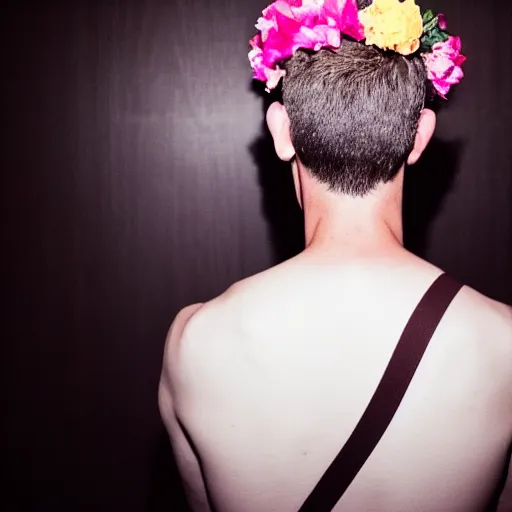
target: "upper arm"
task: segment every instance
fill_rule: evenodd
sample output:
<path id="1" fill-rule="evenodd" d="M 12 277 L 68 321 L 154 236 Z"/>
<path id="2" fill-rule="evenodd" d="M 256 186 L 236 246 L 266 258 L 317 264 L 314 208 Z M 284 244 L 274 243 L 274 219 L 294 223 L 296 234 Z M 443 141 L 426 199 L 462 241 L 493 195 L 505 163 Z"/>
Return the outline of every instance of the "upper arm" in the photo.
<path id="1" fill-rule="evenodd" d="M 505 343 L 506 347 L 505 360 L 508 361 L 508 365 L 506 369 L 506 373 L 508 374 L 509 398 L 509 402 L 510 406 L 509 410 L 510 414 L 510 423 L 511 445 L 512 447 L 512 307 L 507 306 L 507 316 L 505 336 Z M 509 476 L 512 476 L 509 471 Z M 512 487 L 512 481 L 511 484 Z"/>
<path id="2" fill-rule="evenodd" d="M 510 447 L 506 461 L 506 465 L 508 469 L 508 473 L 501 485 L 502 492 L 496 512 L 508 512 L 512 511 L 512 307 L 506 306 L 500 310 L 505 313 L 501 316 L 504 320 L 503 324 L 504 344 L 505 351 L 503 355 L 503 360 L 505 363 L 505 368 L 506 382 L 508 390 L 508 398 L 507 402 L 509 405 L 508 412 L 508 416 L 510 424 Z"/>
<path id="3" fill-rule="evenodd" d="M 162 372 L 159 389 L 159 406 L 162 418 L 170 437 L 174 455 L 184 486 L 188 501 L 194 512 L 209 512 L 211 509 L 209 505 L 208 498 L 199 460 L 192 443 L 187 434 L 184 427 L 180 422 L 176 413 L 176 398 L 181 392 L 178 376 L 179 369 L 178 350 L 185 327 L 190 318 L 200 309 L 201 304 L 187 307 L 179 313 L 171 326 L 166 342 Z"/>
<path id="4" fill-rule="evenodd" d="M 499 342 L 498 347 L 497 358 L 500 362 L 501 378 L 503 379 L 505 394 L 505 418 L 508 423 L 508 427 L 511 445 L 512 445 L 512 307 L 498 303 L 497 312 L 498 310 L 497 320 L 494 324 L 498 327 L 495 332 Z"/>
<path id="5" fill-rule="evenodd" d="M 174 390 L 177 380 L 176 375 L 179 369 L 177 356 L 182 336 L 188 323 L 191 319 L 201 308 L 203 304 L 195 304 L 185 308 L 180 311 L 172 323 L 167 336 L 165 344 L 160 388 L 164 385 L 169 388 L 169 392 Z"/>

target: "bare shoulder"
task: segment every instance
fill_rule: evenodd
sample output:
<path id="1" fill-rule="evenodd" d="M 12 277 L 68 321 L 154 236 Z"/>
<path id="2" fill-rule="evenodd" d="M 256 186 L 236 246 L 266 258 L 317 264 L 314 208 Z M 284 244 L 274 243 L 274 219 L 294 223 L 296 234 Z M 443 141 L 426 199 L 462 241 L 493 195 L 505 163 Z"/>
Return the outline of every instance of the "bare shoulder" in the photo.
<path id="1" fill-rule="evenodd" d="M 468 321 L 486 330 L 488 334 L 493 336 L 505 351 L 512 351 L 512 307 L 489 298 L 467 286 L 462 289 L 460 302 Z"/>
<path id="2" fill-rule="evenodd" d="M 205 304 L 200 303 L 191 305 L 184 308 L 178 313 L 172 323 L 167 335 L 165 350 L 166 360 L 168 355 L 178 348 L 181 339 L 186 330 L 189 323 L 196 314 L 197 314 Z"/>
<path id="3" fill-rule="evenodd" d="M 165 344 L 163 362 L 159 391 L 159 396 L 160 406 L 163 414 L 170 413 L 167 409 L 171 408 L 171 398 L 174 394 L 177 383 L 177 374 L 179 369 L 178 360 L 178 356 L 183 336 L 191 319 L 202 309 L 203 303 L 187 306 L 178 313 L 172 323 L 167 335 Z"/>
<path id="4" fill-rule="evenodd" d="M 167 335 L 166 344 L 166 352 L 176 347 L 187 328 L 187 326 L 194 316 L 200 311 L 204 304 L 198 303 L 183 308 L 176 316 L 172 323 Z"/>
<path id="5" fill-rule="evenodd" d="M 479 353 L 492 363 L 492 367 L 502 378 L 512 398 L 512 307 L 491 299 L 471 288 L 466 286 L 461 292 L 453 309 L 452 322 L 452 327 L 464 330 L 463 325 L 467 326 L 475 334 L 474 341 L 479 347 Z"/>
<path id="6" fill-rule="evenodd" d="M 165 345 L 161 383 L 169 389 L 172 395 L 174 404 L 179 408 L 180 397 L 191 393 L 198 382 L 204 380 L 214 358 L 215 353 L 219 346 L 219 341 L 226 338 L 229 322 L 225 320 L 229 316 L 229 308 L 226 304 L 232 302 L 229 298 L 232 293 L 231 289 L 220 296 L 208 302 L 189 306 L 180 311 L 174 320 L 168 333 Z"/>
<path id="7" fill-rule="evenodd" d="M 195 304 L 181 310 L 172 323 L 166 340 L 163 365 L 158 396 L 159 407 L 164 425 L 165 425 L 171 441 L 174 457 L 183 482 L 186 496 L 191 510 L 208 512 L 211 510 L 197 452 L 179 413 L 180 403 L 187 400 L 187 390 L 183 383 L 180 356 L 181 349 L 189 324 L 205 305 Z"/>

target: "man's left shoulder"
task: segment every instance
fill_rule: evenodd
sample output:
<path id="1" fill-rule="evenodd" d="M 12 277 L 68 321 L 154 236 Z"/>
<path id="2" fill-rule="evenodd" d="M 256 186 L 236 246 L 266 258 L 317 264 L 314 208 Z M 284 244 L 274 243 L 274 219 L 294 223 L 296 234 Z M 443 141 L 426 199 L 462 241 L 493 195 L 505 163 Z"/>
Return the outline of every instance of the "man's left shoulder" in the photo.
<path id="1" fill-rule="evenodd" d="M 166 337 L 163 356 L 162 369 L 159 388 L 159 397 L 161 409 L 163 401 L 168 402 L 173 394 L 174 395 L 179 384 L 178 378 L 179 364 L 179 354 L 184 334 L 193 317 L 199 312 L 204 305 L 203 303 L 198 303 L 183 308 L 176 316 L 171 324 Z"/>
<path id="2" fill-rule="evenodd" d="M 208 359 L 209 348 L 214 341 L 226 331 L 226 317 L 229 316 L 231 290 L 205 303 L 197 303 L 183 308 L 177 315 L 172 323 L 167 335 L 164 352 L 162 379 L 168 379 L 174 391 L 178 391 L 178 385 L 193 377 L 190 373 L 197 374 L 197 365 L 202 366 L 202 362 Z"/>
<path id="3" fill-rule="evenodd" d="M 166 344 L 174 344 L 178 343 L 181 338 L 186 330 L 187 326 L 193 318 L 205 305 L 204 303 L 197 303 L 188 306 L 182 309 L 176 316 L 172 323 L 167 336 Z"/>
<path id="4" fill-rule="evenodd" d="M 164 371 L 170 365 L 172 365 L 176 352 L 179 351 L 182 339 L 188 327 L 195 315 L 197 315 L 204 306 L 204 303 L 196 303 L 181 309 L 172 322 L 166 337 L 164 352 Z"/>

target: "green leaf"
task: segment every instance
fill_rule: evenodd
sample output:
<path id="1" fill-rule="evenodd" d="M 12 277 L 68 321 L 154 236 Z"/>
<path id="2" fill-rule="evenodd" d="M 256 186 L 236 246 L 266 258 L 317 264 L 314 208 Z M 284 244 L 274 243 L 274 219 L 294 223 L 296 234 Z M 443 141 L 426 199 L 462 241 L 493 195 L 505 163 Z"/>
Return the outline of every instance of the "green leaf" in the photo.
<path id="1" fill-rule="evenodd" d="M 436 29 L 432 31 L 431 36 L 435 41 L 435 43 L 440 42 L 446 41 L 449 37 L 449 35 L 438 27 Z"/>
<path id="2" fill-rule="evenodd" d="M 421 39 L 421 52 L 430 52 L 435 44 L 446 41 L 449 37 L 449 34 L 445 32 L 438 27 L 434 28 L 436 29 L 430 31 L 429 33 L 424 35 Z"/>
<path id="3" fill-rule="evenodd" d="M 435 16 L 435 17 L 425 24 L 424 23 L 423 32 L 426 33 L 427 33 L 434 29 L 438 26 L 438 16 Z"/>
<path id="4" fill-rule="evenodd" d="M 434 14 L 433 10 L 427 10 L 423 15 L 423 34 L 421 38 L 421 52 L 430 52 L 434 44 L 445 41 L 449 38 L 449 34 L 443 31 L 439 26 L 439 16 Z"/>
<path id="5" fill-rule="evenodd" d="M 423 14 L 423 23 L 425 24 L 431 21 L 435 16 L 432 10 L 430 9 Z"/>

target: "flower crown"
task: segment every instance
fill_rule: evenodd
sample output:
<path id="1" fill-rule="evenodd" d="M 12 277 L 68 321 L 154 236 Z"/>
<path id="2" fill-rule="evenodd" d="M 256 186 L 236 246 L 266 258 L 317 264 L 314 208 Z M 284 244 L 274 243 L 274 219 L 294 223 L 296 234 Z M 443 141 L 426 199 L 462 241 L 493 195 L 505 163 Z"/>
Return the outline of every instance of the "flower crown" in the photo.
<path id="1" fill-rule="evenodd" d="M 278 66 L 283 61 L 290 58 L 298 48 L 318 51 L 324 48 L 335 49 L 340 48 L 343 36 L 348 36 L 358 42 L 365 41 L 366 45 L 374 45 L 383 50 L 391 50 L 403 55 L 421 54 L 429 77 L 438 95 L 445 99 L 452 85 L 458 84 L 464 76 L 461 66 L 466 59 L 461 53 L 461 39 L 448 34 L 446 20 L 443 14 L 435 15 L 430 9 L 422 15 L 414 0 L 374 0 L 370 6 L 360 11 L 355 0 L 277 0 L 264 10 L 256 25 L 259 32 L 250 42 L 249 58 L 255 79 L 266 82 L 268 92 L 276 87 L 286 71 Z"/>

